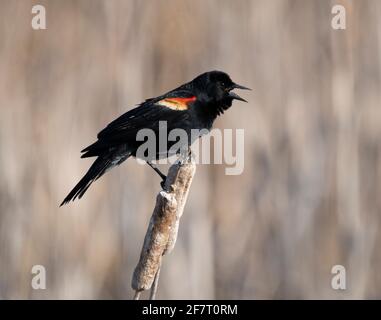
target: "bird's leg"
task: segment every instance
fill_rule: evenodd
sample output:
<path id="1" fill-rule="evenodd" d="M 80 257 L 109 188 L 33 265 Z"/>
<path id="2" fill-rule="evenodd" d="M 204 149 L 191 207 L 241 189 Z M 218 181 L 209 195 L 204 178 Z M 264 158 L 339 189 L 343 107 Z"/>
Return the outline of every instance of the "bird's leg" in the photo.
<path id="1" fill-rule="evenodd" d="M 166 175 L 165 175 L 154 165 L 149 161 L 147 161 L 147 164 L 162 178 L 162 182 L 160 183 L 162 188 L 164 189 L 165 185 L 166 177 L 167 179 Z"/>
<path id="2" fill-rule="evenodd" d="M 193 153 L 192 154 L 192 150 L 191 147 L 188 147 L 188 149 L 187 160 L 191 161 L 195 161 L 195 157 Z"/>

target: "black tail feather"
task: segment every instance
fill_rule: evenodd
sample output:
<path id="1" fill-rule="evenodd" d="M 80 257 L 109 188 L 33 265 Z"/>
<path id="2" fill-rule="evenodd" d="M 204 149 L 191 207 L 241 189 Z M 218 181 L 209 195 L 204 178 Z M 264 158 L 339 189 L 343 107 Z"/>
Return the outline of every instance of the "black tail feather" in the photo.
<path id="1" fill-rule="evenodd" d="M 79 200 L 84 194 L 93 182 L 103 175 L 107 170 L 114 166 L 110 159 L 106 159 L 102 157 L 98 157 L 89 169 L 88 171 L 67 196 L 63 201 L 60 206 L 64 205 L 71 201 L 73 201 L 78 197 Z"/>
<path id="2" fill-rule="evenodd" d="M 109 144 L 104 142 L 105 141 L 98 140 L 81 151 L 82 154 L 81 157 L 82 158 L 94 157 L 102 155 L 108 152 L 110 147 L 110 145 Z"/>

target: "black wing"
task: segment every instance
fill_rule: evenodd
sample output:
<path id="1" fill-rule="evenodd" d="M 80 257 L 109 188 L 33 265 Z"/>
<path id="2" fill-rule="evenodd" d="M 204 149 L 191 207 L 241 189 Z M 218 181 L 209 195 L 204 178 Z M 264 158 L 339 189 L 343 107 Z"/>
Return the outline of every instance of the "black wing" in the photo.
<path id="1" fill-rule="evenodd" d="M 137 107 L 125 113 L 113 121 L 97 134 L 98 141 L 97 141 L 80 152 L 84 153 L 81 158 L 98 156 L 107 152 L 111 149 L 122 144 L 130 143 L 132 144 L 136 143 L 136 135 L 139 130 L 144 128 L 151 129 L 157 132 L 159 125 L 159 121 L 167 121 L 168 130 L 178 127 L 179 123 L 183 124 L 189 120 L 189 113 L 185 110 L 175 110 L 166 106 L 161 104 L 161 102 L 172 97 L 177 97 L 186 98 L 192 96 L 187 92 L 177 92 L 175 96 L 170 93 L 162 97 L 147 100 Z"/>

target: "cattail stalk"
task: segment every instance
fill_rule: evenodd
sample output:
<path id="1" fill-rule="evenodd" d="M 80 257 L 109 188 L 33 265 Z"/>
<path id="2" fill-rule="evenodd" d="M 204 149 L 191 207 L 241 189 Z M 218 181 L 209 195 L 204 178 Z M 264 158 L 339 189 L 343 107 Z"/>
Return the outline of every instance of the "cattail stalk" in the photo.
<path id="1" fill-rule="evenodd" d="M 150 299 L 155 299 L 158 286 L 159 273 L 162 262 L 162 257 L 172 251 L 175 245 L 177 238 L 180 219 L 182 215 L 189 192 L 190 186 L 196 170 L 196 166 L 189 155 L 185 161 L 178 161 L 170 167 L 167 177 L 164 190 L 160 191 L 156 199 L 156 204 L 151 217 L 142 248 L 139 261 L 134 271 L 132 281 L 132 287 L 135 291 L 134 299 L 139 299 L 140 295 L 142 291 L 151 289 Z"/>

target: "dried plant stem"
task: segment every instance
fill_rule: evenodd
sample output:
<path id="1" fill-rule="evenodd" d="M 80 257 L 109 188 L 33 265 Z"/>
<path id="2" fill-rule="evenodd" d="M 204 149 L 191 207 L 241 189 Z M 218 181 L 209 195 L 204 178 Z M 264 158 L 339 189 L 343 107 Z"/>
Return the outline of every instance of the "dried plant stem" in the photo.
<path id="1" fill-rule="evenodd" d="M 153 284 L 151 290 L 149 300 L 155 300 L 156 298 L 156 294 L 158 286 L 158 284 L 160 273 L 161 266 L 160 265 L 155 276 Z"/>
<path id="2" fill-rule="evenodd" d="M 139 300 L 140 299 L 141 291 L 136 290 L 134 295 L 133 300 Z"/>
<path id="3" fill-rule="evenodd" d="M 141 291 L 151 289 L 150 299 L 154 299 L 156 295 L 157 290 L 162 257 L 173 249 L 175 245 L 177 237 L 180 219 L 182 215 L 196 167 L 190 156 L 183 162 L 179 161 L 170 167 L 167 177 L 165 186 L 165 190 L 160 191 L 157 196 L 156 203 L 145 237 L 139 261 L 134 271 L 132 282 L 132 287 L 136 292 L 134 298 L 139 299 L 139 295 Z"/>

